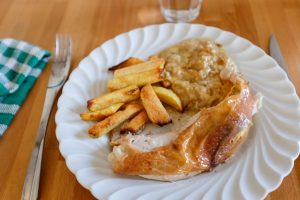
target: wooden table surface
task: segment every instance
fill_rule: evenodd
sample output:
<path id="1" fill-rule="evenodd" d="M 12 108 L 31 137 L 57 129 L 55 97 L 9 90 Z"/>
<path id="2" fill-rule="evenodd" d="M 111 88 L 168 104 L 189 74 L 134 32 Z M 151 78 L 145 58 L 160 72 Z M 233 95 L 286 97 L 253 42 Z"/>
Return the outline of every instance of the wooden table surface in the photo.
<path id="1" fill-rule="evenodd" d="M 72 34 L 74 45 L 72 65 L 72 69 L 76 68 L 79 62 L 95 48 L 105 41 L 121 33 L 126 32 L 134 28 L 153 24 L 157 24 L 165 22 L 160 12 L 157 0 L 91 0 L 87 1 L 82 0 L 0 0 L 0 38 L 9 37 L 20 39 L 30 42 L 52 51 L 54 47 L 55 34 L 59 32 Z M 269 37 L 272 32 L 276 34 L 293 82 L 299 95 L 300 92 L 300 0 L 204 0 L 200 16 L 192 23 L 199 23 L 218 27 L 242 36 L 267 51 Z M 0 141 L 0 199 L 12 200 L 20 199 L 25 175 L 38 128 L 42 110 L 50 68 L 51 62 L 39 78 L 13 122 Z M 54 117 L 57 109 L 55 105 L 51 114 L 46 136 L 42 165 L 40 189 L 40 199 L 76 199 L 94 199 L 92 195 L 77 182 L 74 175 L 67 168 L 65 162 L 58 149 L 58 143 L 55 136 L 55 127 Z M 268 195 L 266 199 L 270 200 L 291 199 L 300 199 L 300 159 L 295 160 L 295 166 L 291 174 L 286 177 L 278 189 Z"/>

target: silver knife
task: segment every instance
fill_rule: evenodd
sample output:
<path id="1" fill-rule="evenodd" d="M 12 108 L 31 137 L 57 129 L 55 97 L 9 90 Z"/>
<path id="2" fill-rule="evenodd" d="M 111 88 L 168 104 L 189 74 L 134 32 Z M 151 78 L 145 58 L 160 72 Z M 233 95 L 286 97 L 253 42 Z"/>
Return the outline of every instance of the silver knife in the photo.
<path id="1" fill-rule="evenodd" d="M 55 98 L 58 92 L 66 80 L 69 72 L 72 54 L 72 42 L 70 36 L 64 36 L 60 35 L 56 35 L 56 40 L 55 57 L 52 65 L 50 78 L 49 79 L 43 110 L 38 132 L 31 158 L 27 172 L 23 188 L 22 197 L 23 200 L 36 200 L 38 197 L 39 185 L 41 165 L 42 156 L 44 140 L 45 132 L 47 127 L 49 115 L 51 111 L 53 104 Z"/>
<path id="2" fill-rule="evenodd" d="M 285 64 L 284 59 L 281 52 L 280 48 L 275 35 L 273 34 L 272 34 L 269 41 L 269 53 L 272 58 L 274 58 L 279 65 L 286 73 L 289 79 L 290 79 L 289 74 L 287 68 L 287 66 Z"/>

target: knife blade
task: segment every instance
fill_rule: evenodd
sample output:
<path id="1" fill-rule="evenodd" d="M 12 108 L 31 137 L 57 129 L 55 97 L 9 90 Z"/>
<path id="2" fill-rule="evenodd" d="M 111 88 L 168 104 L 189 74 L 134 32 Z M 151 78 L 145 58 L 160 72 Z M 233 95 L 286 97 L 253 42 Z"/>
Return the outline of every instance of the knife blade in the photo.
<path id="1" fill-rule="evenodd" d="M 279 45 L 276 38 L 275 34 L 272 34 L 269 41 L 269 53 L 271 57 L 275 59 L 275 60 L 278 64 L 286 73 L 289 79 L 290 79 L 286 64 L 285 63 L 284 59 L 281 52 Z"/>

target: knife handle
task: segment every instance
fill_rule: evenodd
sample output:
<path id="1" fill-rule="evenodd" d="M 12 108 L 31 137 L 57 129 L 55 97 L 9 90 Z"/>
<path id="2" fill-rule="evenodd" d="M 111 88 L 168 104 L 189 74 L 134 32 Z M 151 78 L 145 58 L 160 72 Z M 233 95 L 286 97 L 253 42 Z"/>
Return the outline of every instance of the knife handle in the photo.
<path id="1" fill-rule="evenodd" d="M 41 166 L 42 157 L 44 141 L 44 138 L 48 122 L 49 117 L 53 104 L 55 98 L 59 88 L 48 88 L 47 91 L 44 104 L 42 115 L 39 127 L 38 133 L 32 153 L 24 184 L 22 194 L 22 200 L 36 200 L 38 197 L 39 185 Z"/>

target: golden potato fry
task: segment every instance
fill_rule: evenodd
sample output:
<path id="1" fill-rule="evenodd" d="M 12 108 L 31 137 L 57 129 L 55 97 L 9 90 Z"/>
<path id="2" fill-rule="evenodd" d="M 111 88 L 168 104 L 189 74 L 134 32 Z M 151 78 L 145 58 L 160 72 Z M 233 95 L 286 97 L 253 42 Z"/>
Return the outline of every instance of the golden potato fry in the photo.
<path id="1" fill-rule="evenodd" d="M 142 63 L 145 61 L 143 60 L 138 58 L 132 57 L 131 57 L 126 60 L 115 66 L 109 68 L 109 71 L 116 71 L 114 70 L 120 69 L 133 65 L 137 64 Z"/>
<path id="2" fill-rule="evenodd" d="M 143 106 L 137 103 L 129 103 L 125 108 L 124 110 L 121 110 L 113 114 L 101 121 L 96 124 L 89 129 L 89 134 L 93 137 L 99 137 L 107 133 L 118 126 L 126 120 L 130 118 L 143 109 Z"/>
<path id="3" fill-rule="evenodd" d="M 154 68 L 154 69 L 137 73 L 133 73 L 122 76 L 117 77 L 109 81 L 108 82 L 108 88 L 112 91 L 126 87 L 133 84 L 139 87 L 140 87 L 149 83 L 153 83 L 158 82 L 162 80 L 161 73 L 162 73 L 162 69 L 158 68 Z"/>
<path id="4" fill-rule="evenodd" d="M 151 122 L 152 122 L 161 126 L 169 123 L 172 121 L 168 113 L 164 107 L 155 93 L 151 85 L 149 84 L 148 84 L 142 88 L 141 91 L 141 97 L 142 103 L 144 107 Z"/>
<path id="5" fill-rule="evenodd" d="M 111 115 L 117 111 L 124 103 L 116 103 L 118 104 L 114 104 L 104 109 L 97 111 L 84 113 L 80 114 L 81 119 L 87 121 L 98 121 L 103 119 L 110 115 Z"/>
<path id="6" fill-rule="evenodd" d="M 116 70 L 114 73 L 114 78 L 131 74 L 135 74 L 151 70 L 156 69 L 159 71 L 161 71 L 164 67 L 164 63 L 165 63 L 164 59 L 154 59 L 156 60 L 149 61 L 134 65 L 124 68 Z"/>
<path id="7" fill-rule="evenodd" d="M 142 111 L 129 121 L 123 124 L 123 126 L 121 128 L 121 133 L 127 133 L 129 132 L 133 134 L 137 133 L 143 129 L 145 125 L 149 120 L 148 116 L 145 110 Z"/>
<path id="8" fill-rule="evenodd" d="M 171 89 L 167 89 L 162 87 L 152 86 L 153 89 L 160 100 L 165 103 L 171 106 L 177 110 L 181 112 L 182 112 L 183 109 L 182 104 L 180 99 Z"/>
<path id="9" fill-rule="evenodd" d="M 140 92 L 139 88 L 135 85 L 131 85 L 127 87 L 110 93 L 105 94 L 94 99 L 89 100 L 87 103 L 87 107 L 90 111 L 94 111 L 103 109 L 117 103 L 125 103 L 139 98 Z"/>

